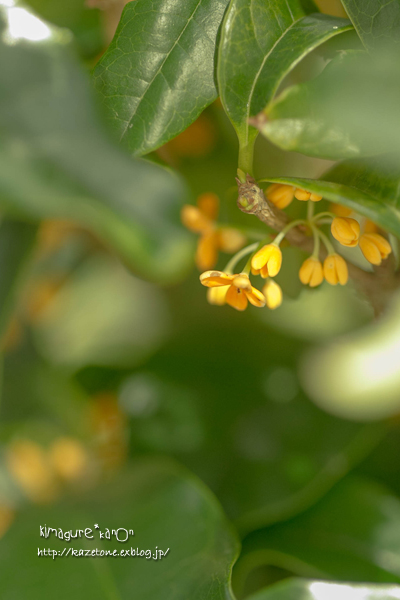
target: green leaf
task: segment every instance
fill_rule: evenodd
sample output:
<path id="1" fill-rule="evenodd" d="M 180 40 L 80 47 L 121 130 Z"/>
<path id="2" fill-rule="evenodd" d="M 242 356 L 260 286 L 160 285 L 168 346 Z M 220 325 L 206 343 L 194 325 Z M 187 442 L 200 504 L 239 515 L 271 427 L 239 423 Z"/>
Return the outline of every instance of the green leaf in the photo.
<path id="1" fill-rule="evenodd" d="M 221 501 L 227 513 L 244 532 L 289 518 L 310 506 L 376 446 L 386 429 L 380 424 L 362 425 L 334 418 L 314 406 L 300 390 L 296 372 L 300 343 L 267 330 L 268 342 L 260 334 L 260 321 L 237 322 L 233 329 L 229 313 L 222 308 L 208 325 L 208 335 L 204 337 L 204 320 L 197 310 L 191 325 L 187 324 L 184 331 L 173 339 L 147 363 L 145 370 L 128 378 L 120 388 L 120 401 L 131 417 L 131 439 L 135 452 L 161 451 L 171 454 L 201 476 Z M 252 351 L 248 353 L 237 352 L 237 339 L 252 339 Z M 183 430 L 183 418 L 187 424 Z"/>
<path id="2" fill-rule="evenodd" d="M 264 563 L 287 568 L 298 575 L 309 577 L 337 578 L 345 581 L 400 582 L 400 501 L 385 488 L 373 482 L 357 478 L 348 478 L 335 486 L 318 504 L 303 514 L 285 523 L 251 534 L 244 543 L 242 563 L 238 563 L 237 569 L 248 569 L 258 556 L 260 564 L 264 555 Z"/>
<path id="3" fill-rule="evenodd" d="M 265 589 L 249 597 L 248 600 L 354 600 L 358 599 L 367 600 L 397 600 L 400 594 L 400 588 L 392 585 L 375 585 L 367 583 L 360 584 L 348 583 L 342 583 L 325 581 L 297 579 L 289 579 Z"/>
<path id="4" fill-rule="evenodd" d="M 90 229 L 119 252 L 128 264 L 145 276 L 165 280 L 176 277 L 189 263 L 190 239 L 179 223 L 179 210 L 186 193 L 179 179 L 155 164 L 134 160 L 108 140 L 97 119 L 92 101 L 89 82 L 76 63 L 69 47 L 70 36 L 65 32 L 50 27 L 23 8 L 2 6 L 3 35 L 1 39 L 0 70 L 2 84 L 0 90 L 0 129 L 2 136 L 0 151 L 0 204 L 9 211 L 35 219 L 46 217 L 61 217 L 75 220 Z M 24 30 L 9 29 L 9 19 L 13 19 L 15 10 L 21 11 L 41 40 L 35 41 L 26 38 Z"/>
<path id="5" fill-rule="evenodd" d="M 400 166 L 396 158 L 392 156 L 384 156 L 377 158 L 372 158 L 356 161 L 346 161 L 335 166 L 325 174 L 322 180 L 284 177 L 267 179 L 271 182 L 282 183 L 296 186 L 323 196 L 327 200 L 346 206 L 371 220 L 388 232 L 400 237 L 400 193 L 399 189 L 400 177 Z"/>
<path id="6" fill-rule="evenodd" d="M 0 548 L 0 562 L 2 577 L 2 599 L 9 600 L 14 597 L 36 599 L 56 597 L 60 600 L 96 598 L 100 600 L 129 600 L 135 596 L 143 600 L 229 600 L 233 600 L 230 588 L 230 572 L 238 550 L 238 543 L 218 503 L 203 484 L 183 469 L 168 461 L 138 460 L 136 465 L 83 499 L 65 502 L 58 506 L 31 509 L 18 514 L 15 522 L 5 536 Z M 143 557 L 87 557 L 59 556 L 54 559 L 38 555 L 38 549 L 50 548 L 61 552 L 69 548 L 91 550 L 149 550 L 170 550 L 160 561 Z M 94 539 L 77 538 L 68 542 L 56 538 L 53 533 L 48 539 L 40 536 L 40 527 L 45 525 L 66 531 L 91 528 Z M 118 543 L 113 535 L 111 540 L 100 539 L 99 531 L 104 532 L 108 530 L 122 528 L 134 530 L 134 537 L 130 536 L 126 543 Z"/>
<path id="7" fill-rule="evenodd" d="M 156 149 L 188 127 L 217 96 L 214 75 L 215 51 L 218 31 L 228 0 L 137 0 L 128 4 L 124 10 L 119 26 L 111 45 L 94 70 L 95 85 L 102 97 L 109 121 L 117 135 L 135 155 L 142 155 Z"/>
<path id="8" fill-rule="evenodd" d="M 0 263 L 1 267 L 0 272 L 0 337 L 2 336 L 7 326 L 8 320 L 16 306 L 16 300 L 21 287 L 29 258 L 34 244 L 37 227 L 31 224 L 5 218 L 0 225 Z"/>
<path id="9" fill-rule="evenodd" d="M 363 52 L 353 52 L 343 53 L 332 60 L 321 74 L 311 81 L 289 88 L 261 114 L 258 120 L 261 132 L 271 141 L 284 150 L 300 152 L 307 155 L 334 160 L 376 155 L 400 150 L 400 144 L 396 124 L 400 117 L 400 74 L 398 61 L 394 56 L 386 55 L 374 56 L 373 60 Z M 385 94 L 380 93 L 384 87 Z"/>
<path id="10" fill-rule="evenodd" d="M 250 152 L 258 131 L 249 125 L 248 120 L 262 110 L 272 99 L 281 81 L 300 60 L 315 48 L 332 37 L 351 28 L 350 22 L 346 19 L 342 19 L 320 14 L 305 17 L 298 0 L 275 0 L 271 3 L 260 0 L 232 0 L 224 21 L 219 52 L 218 77 L 221 97 L 225 109 L 237 132 L 242 153 Z M 247 160 L 246 164 L 238 165 L 247 171 L 251 161 Z"/>
<path id="11" fill-rule="evenodd" d="M 53 299 L 47 310 L 43 311 L 39 320 L 32 325 L 37 347 L 48 362 L 75 370 L 88 365 L 124 366 L 128 367 L 142 362 L 162 345 L 169 330 L 169 321 L 167 309 L 161 290 L 155 286 L 134 277 L 121 265 L 111 257 L 101 254 L 88 258 L 72 273 Z"/>
<path id="12" fill-rule="evenodd" d="M 342 0 L 342 3 L 358 34 L 365 47 L 369 50 L 373 50 L 382 45 L 387 44 L 399 44 L 400 40 L 400 0 Z"/>
<path id="13" fill-rule="evenodd" d="M 320 12 L 318 7 L 314 1 L 315 0 L 300 0 L 301 5 L 303 10 L 306 13 L 304 14 L 318 13 Z"/>

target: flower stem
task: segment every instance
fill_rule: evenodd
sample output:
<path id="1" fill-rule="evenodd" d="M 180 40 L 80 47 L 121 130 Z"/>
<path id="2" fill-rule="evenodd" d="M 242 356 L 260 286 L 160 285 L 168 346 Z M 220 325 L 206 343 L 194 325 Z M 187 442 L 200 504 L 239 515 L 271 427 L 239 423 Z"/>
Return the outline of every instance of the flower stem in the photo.
<path id="1" fill-rule="evenodd" d="M 309 200 L 308 202 L 307 209 L 307 219 L 310 224 L 311 222 L 313 217 L 314 211 L 314 204 L 313 202 Z"/>
<path id="2" fill-rule="evenodd" d="M 236 265 L 242 258 L 255 251 L 259 246 L 259 242 L 256 242 L 246 247 L 241 250 L 235 255 L 232 258 L 225 267 L 224 272 L 232 274 L 234 269 Z"/>
<path id="3" fill-rule="evenodd" d="M 327 250 L 328 254 L 335 254 L 335 250 L 333 246 L 327 237 L 321 230 L 316 228 L 316 232 L 317 231 L 319 236 L 324 244 Z"/>
<path id="4" fill-rule="evenodd" d="M 292 228 L 297 226 L 301 224 L 307 224 L 305 220 L 303 219 L 297 219 L 299 220 L 290 221 L 292 222 L 288 223 L 276 237 L 272 243 L 278 246 L 282 241 L 285 236 Z"/>

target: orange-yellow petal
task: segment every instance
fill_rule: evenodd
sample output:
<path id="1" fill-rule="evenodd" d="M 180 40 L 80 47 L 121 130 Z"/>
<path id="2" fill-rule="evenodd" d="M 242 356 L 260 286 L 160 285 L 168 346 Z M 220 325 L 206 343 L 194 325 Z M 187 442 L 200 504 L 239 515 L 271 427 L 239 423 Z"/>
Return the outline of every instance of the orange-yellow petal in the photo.
<path id="1" fill-rule="evenodd" d="M 199 239 L 196 254 L 196 264 L 199 270 L 210 269 L 215 266 L 218 258 L 218 235 L 216 231 L 212 231 L 203 234 Z"/>
<path id="2" fill-rule="evenodd" d="M 209 287 L 215 287 L 231 285 L 234 276 L 230 274 L 219 271 L 211 270 L 205 272 L 200 275 L 200 281 L 204 286 Z"/>
<path id="3" fill-rule="evenodd" d="M 217 195 L 211 192 L 207 192 L 200 195 L 197 199 L 197 204 L 202 213 L 212 221 L 215 221 L 218 215 L 219 211 L 219 199 Z"/>
<path id="4" fill-rule="evenodd" d="M 376 233 L 368 233 L 361 236 L 359 242 L 360 248 L 365 258 L 373 265 L 380 265 L 382 260 L 387 258 L 392 251 L 392 249 L 388 241 L 382 236 Z"/>
<path id="5" fill-rule="evenodd" d="M 307 201 L 309 200 L 311 196 L 311 192 L 306 191 L 299 188 L 296 188 L 294 194 L 296 198 L 297 199 L 301 201 Z"/>
<path id="6" fill-rule="evenodd" d="M 196 233 L 200 233 L 208 230 L 212 225 L 212 223 L 208 217 L 198 208 L 194 206 L 190 205 L 183 205 L 181 212 L 181 220 L 184 226 L 190 230 Z"/>
<path id="7" fill-rule="evenodd" d="M 218 230 L 219 240 L 219 246 L 222 251 L 228 253 L 234 253 L 243 247 L 246 242 L 246 237 L 238 230 L 234 228 L 223 227 Z"/>
<path id="8" fill-rule="evenodd" d="M 349 216 L 352 212 L 352 210 L 339 204 L 334 203 L 330 203 L 330 210 L 336 215 L 340 217 L 345 217 Z"/>
<path id="9" fill-rule="evenodd" d="M 286 208 L 293 201 L 294 195 L 294 187 L 289 185 L 281 184 L 272 184 L 266 191 L 266 195 L 267 199 L 271 201 L 277 208 L 282 209 Z"/>
<path id="10" fill-rule="evenodd" d="M 347 217 L 337 217 L 332 221 L 331 228 L 331 232 L 334 238 L 338 241 L 343 245 L 349 247 L 355 247 L 358 243 L 360 232 L 360 227 L 359 223 L 355 219 Z"/>
<path id="11" fill-rule="evenodd" d="M 279 307 L 282 303 L 282 291 L 279 285 L 273 280 L 269 279 L 263 287 L 262 291 L 265 298 L 266 305 L 269 309 L 273 310 Z"/>
<path id="12" fill-rule="evenodd" d="M 281 267 L 282 261 L 282 253 L 280 249 L 277 245 L 273 244 L 269 244 L 262 247 L 252 258 L 251 265 L 253 269 L 263 269 L 263 267 L 267 266 L 269 276 L 274 277 L 279 273 Z"/>
<path id="13" fill-rule="evenodd" d="M 333 285 L 337 285 L 338 282 L 341 285 L 345 285 L 348 280 L 348 270 L 346 262 L 340 255 L 336 254 L 331 254 L 325 259 L 324 264 L 324 276 L 327 282 Z"/>
<path id="14" fill-rule="evenodd" d="M 210 304 L 220 306 L 224 305 L 226 302 L 226 294 L 230 286 L 211 287 L 207 291 L 207 299 Z"/>
<path id="15" fill-rule="evenodd" d="M 226 294 L 226 303 L 237 310 L 242 311 L 246 309 L 248 304 L 248 300 L 246 294 L 244 290 L 231 285 L 228 290 Z"/>
<path id="16" fill-rule="evenodd" d="M 312 192 L 309 199 L 313 202 L 317 202 L 321 201 L 323 197 L 317 194 L 313 193 Z"/>
<path id="17" fill-rule="evenodd" d="M 308 284 L 312 287 L 315 287 L 321 284 L 323 280 L 323 271 L 321 262 L 315 257 L 311 256 L 303 262 L 299 272 L 299 277 L 301 282 L 306 285 Z"/>
<path id="18" fill-rule="evenodd" d="M 252 287 L 250 291 L 245 291 L 246 295 L 248 299 L 251 304 L 257 307 L 264 307 L 266 302 L 264 294 L 256 288 Z"/>

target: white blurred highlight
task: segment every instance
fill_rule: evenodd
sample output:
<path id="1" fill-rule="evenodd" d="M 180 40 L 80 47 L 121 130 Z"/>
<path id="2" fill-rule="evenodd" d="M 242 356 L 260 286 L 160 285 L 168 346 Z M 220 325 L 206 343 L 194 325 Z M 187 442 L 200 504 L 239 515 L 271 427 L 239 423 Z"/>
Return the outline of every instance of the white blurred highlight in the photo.
<path id="1" fill-rule="evenodd" d="M 363 421 L 381 419 L 400 413 L 400 307 L 398 303 L 387 316 L 379 322 L 355 334 L 347 336 L 335 344 L 309 353 L 303 362 L 301 376 L 304 387 L 314 401 L 322 408 L 341 417 Z"/>

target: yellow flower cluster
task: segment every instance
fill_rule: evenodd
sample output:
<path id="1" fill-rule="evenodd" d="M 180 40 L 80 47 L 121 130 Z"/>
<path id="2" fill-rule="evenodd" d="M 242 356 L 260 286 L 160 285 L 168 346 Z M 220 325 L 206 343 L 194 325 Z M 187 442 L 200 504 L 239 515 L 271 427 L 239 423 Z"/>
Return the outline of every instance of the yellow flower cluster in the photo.
<path id="1" fill-rule="evenodd" d="M 307 220 L 290 221 L 271 243 L 253 244 L 244 249 L 245 236 L 234 228 L 218 226 L 216 222 L 218 214 L 218 198 L 213 194 L 203 194 L 198 198 L 197 206 L 184 206 L 182 212 L 182 221 L 191 230 L 201 234 L 196 255 L 196 262 L 200 269 L 208 269 L 200 275 L 200 282 L 208 288 L 207 297 L 210 303 L 216 305 L 227 304 L 239 311 L 245 310 L 249 303 L 257 307 L 278 308 L 282 302 L 282 289 L 273 279 L 280 271 L 282 263 L 282 253 L 279 245 L 291 228 L 300 225 L 314 236 L 314 253 L 304 261 L 299 271 L 300 282 L 313 288 L 319 286 L 324 280 L 331 285 L 346 285 L 349 276 L 347 263 L 344 258 L 337 252 L 319 226 L 330 223 L 332 237 L 345 247 L 352 248 L 359 246 L 365 258 L 374 265 L 379 265 L 392 251 L 389 243 L 377 230 L 376 226 L 369 221 L 362 220 L 362 227 L 357 219 L 351 217 L 351 211 L 338 205 L 335 209 L 336 216 L 330 212 L 320 212 L 314 216 L 313 204 L 308 203 Z M 285 184 L 272 184 L 266 191 L 266 198 L 279 209 L 283 209 L 290 205 L 294 198 L 301 201 L 320 202 L 322 196 Z M 216 263 L 218 250 L 237 253 L 231 260 L 224 271 L 211 270 Z M 261 276 L 266 281 L 261 291 L 252 286 L 249 276 L 250 272 L 255 276 Z M 234 273 L 236 265 L 246 254 L 251 257 L 242 271 Z M 327 251 L 327 257 L 321 263 L 320 256 L 320 241 L 324 244 Z"/>
<path id="2" fill-rule="evenodd" d="M 183 224 L 190 230 L 196 233 L 200 234 L 196 255 L 196 264 L 200 270 L 209 269 L 214 267 L 218 259 L 218 254 L 219 250 L 229 253 L 237 252 L 246 243 L 246 238 L 239 230 L 229 227 L 218 226 L 216 222 L 219 212 L 219 200 L 218 196 L 212 193 L 204 193 L 197 198 L 197 206 L 189 205 L 184 205 L 181 212 L 181 219 Z"/>
<path id="3" fill-rule="evenodd" d="M 313 203 L 322 200 L 322 196 L 288 185 L 275 183 L 268 187 L 266 191 L 266 198 L 277 207 L 282 210 L 289 206 L 295 197 L 298 201 L 306 201 L 311 200 Z"/>

